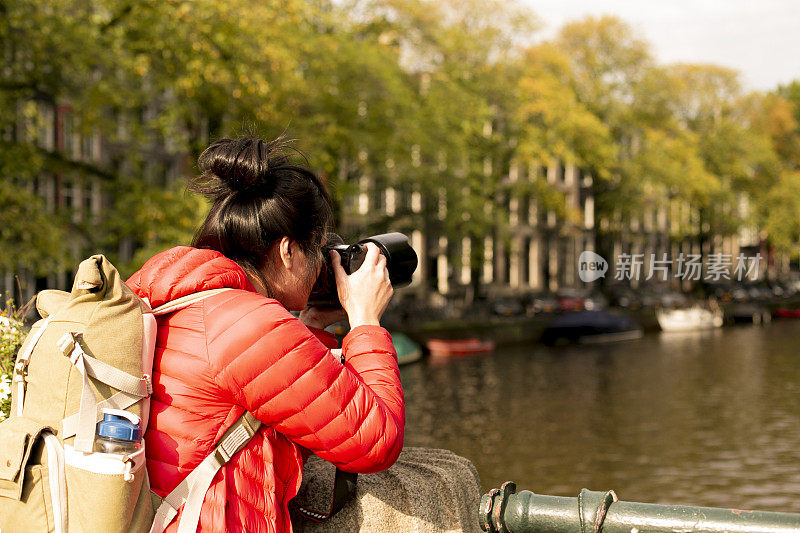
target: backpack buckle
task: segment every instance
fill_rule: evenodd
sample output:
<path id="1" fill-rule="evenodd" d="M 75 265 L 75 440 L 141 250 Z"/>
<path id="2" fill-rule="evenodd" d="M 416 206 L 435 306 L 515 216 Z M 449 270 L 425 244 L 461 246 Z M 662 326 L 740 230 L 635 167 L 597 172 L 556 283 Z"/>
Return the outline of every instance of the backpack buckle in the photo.
<path id="1" fill-rule="evenodd" d="M 123 479 L 127 482 L 131 482 L 135 480 L 135 476 L 131 472 L 132 468 L 134 465 L 134 461 L 130 457 L 126 455 L 123 459 L 124 467 Z"/>
<path id="2" fill-rule="evenodd" d="M 19 376 L 22 378 L 27 377 L 28 371 L 28 367 L 25 361 L 17 361 L 14 366 L 14 377 Z"/>
<path id="3" fill-rule="evenodd" d="M 231 457 L 219 446 L 214 452 L 214 456 L 216 461 L 221 465 L 226 464 Z"/>
<path id="4" fill-rule="evenodd" d="M 142 378 L 140 378 L 144 381 L 147 394 L 145 397 L 149 397 L 152 395 L 153 391 L 152 378 L 150 374 L 143 374 Z"/>
<path id="5" fill-rule="evenodd" d="M 76 343 L 75 333 L 71 332 L 67 332 L 59 338 L 57 342 L 57 346 L 62 353 L 66 356 L 71 356 L 71 355 L 77 344 Z"/>

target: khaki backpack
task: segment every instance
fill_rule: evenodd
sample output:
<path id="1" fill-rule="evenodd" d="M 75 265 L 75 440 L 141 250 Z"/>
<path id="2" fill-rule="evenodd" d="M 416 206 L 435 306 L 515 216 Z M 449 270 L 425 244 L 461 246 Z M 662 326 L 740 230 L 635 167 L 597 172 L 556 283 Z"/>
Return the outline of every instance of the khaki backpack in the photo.
<path id="1" fill-rule="evenodd" d="M 147 427 L 153 358 L 157 328 L 155 315 L 170 313 L 225 289 L 200 292 L 153 309 L 125 285 L 116 269 L 103 255 L 96 255 L 80 263 L 71 292 L 49 290 L 38 293 L 36 304 L 42 319 L 34 324 L 18 354 L 13 375 L 11 416 L 0 424 L 0 532 L 162 532 L 185 503 L 178 531 L 195 533 L 204 496 L 217 470 L 248 442 L 261 424 L 248 412 L 224 434 L 214 451 L 171 493 L 162 499 L 151 492 L 145 465 L 145 446 L 131 454 L 102 453 L 94 451 L 96 424 L 102 419 L 104 410 L 126 410 L 130 419 L 141 421 L 142 435 Z"/>

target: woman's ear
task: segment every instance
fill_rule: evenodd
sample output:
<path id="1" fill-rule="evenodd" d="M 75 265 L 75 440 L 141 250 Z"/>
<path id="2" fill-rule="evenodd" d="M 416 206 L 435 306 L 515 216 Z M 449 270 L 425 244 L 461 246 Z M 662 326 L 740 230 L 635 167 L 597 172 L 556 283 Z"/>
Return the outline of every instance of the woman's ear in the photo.
<path id="1" fill-rule="evenodd" d="M 293 240 L 286 236 L 285 236 L 280 239 L 278 246 L 278 251 L 281 262 L 286 270 L 290 270 L 292 265 L 292 261 L 296 245 Z"/>

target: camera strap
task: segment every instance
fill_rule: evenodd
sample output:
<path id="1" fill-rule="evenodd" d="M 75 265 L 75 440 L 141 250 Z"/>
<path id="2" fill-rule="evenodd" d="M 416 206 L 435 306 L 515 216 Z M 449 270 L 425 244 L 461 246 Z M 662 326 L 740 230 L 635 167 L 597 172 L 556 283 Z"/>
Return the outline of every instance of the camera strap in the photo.
<path id="1" fill-rule="evenodd" d="M 357 478 L 358 474 L 343 471 L 337 468 L 335 475 L 331 506 L 330 510 L 326 513 L 310 510 L 298 504 L 297 507 L 298 512 L 306 518 L 316 522 L 322 522 L 326 521 L 333 516 L 355 495 Z"/>

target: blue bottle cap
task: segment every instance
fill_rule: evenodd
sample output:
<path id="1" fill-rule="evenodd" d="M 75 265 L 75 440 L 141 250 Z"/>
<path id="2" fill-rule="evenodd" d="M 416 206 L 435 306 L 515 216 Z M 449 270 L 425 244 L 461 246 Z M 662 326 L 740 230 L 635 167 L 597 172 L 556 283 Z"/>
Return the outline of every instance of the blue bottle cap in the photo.
<path id="1" fill-rule="evenodd" d="M 105 413 L 102 421 L 97 424 L 97 435 L 104 437 L 137 442 L 141 440 L 141 430 L 138 424 L 135 424 L 129 420 L 121 416 Z"/>

